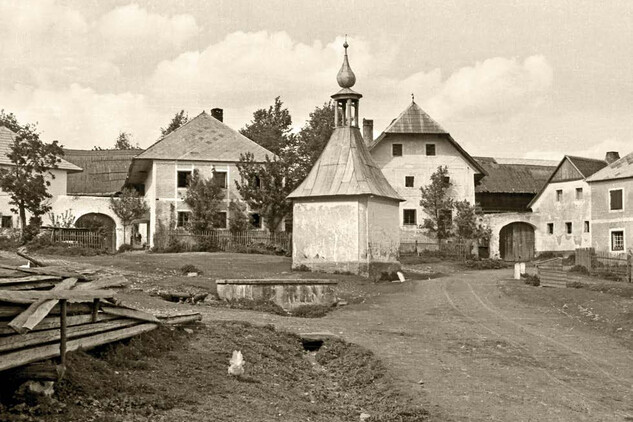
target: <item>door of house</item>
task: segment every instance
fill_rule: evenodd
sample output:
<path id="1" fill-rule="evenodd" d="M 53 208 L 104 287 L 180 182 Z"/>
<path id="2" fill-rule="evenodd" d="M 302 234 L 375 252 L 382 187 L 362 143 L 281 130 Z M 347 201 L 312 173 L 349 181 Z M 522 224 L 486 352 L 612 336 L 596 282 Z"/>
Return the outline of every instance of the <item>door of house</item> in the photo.
<path id="1" fill-rule="evenodd" d="M 526 223 L 516 222 L 503 227 L 500 232 L 500 242 L 499 242 L 501 258 L 506 261 L 516 262 L 519 261 L 531 261 L 534 257 L 535 241 L 534 230 L 532 226 Z"/>

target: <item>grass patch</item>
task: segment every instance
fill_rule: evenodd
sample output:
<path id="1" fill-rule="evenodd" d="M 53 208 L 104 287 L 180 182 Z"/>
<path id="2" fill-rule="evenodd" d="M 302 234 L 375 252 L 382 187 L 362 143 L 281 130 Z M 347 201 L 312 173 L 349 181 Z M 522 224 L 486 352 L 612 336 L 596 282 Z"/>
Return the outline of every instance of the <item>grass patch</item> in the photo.
<path id="1" fill-rule="evenodd" d="M 295 317 L 306 318 L 320 318 L 328 314 L 333 308 L 332 306 L 318 305 L 302 305 L 290 311 L 290 315 Z"/>
<path id="2" fill-rule="evenodd" d="M 196 273 L 200 275 L 202 272 L 199 268 L 192 264 L 185 264 L 187 265 L 183 265 L 180 269 L 181 274 L 186 275 L 190 273 Z"/>

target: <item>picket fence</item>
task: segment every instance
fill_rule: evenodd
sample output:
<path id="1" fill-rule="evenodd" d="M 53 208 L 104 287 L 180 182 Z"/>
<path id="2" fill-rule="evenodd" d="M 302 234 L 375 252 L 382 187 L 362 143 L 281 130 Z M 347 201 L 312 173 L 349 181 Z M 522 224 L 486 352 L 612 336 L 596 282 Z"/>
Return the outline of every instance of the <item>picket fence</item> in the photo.
<path id="1" fill-rule="evenodd" d="M 260 246 L 266 248 L 280 248 L 289 253 L 292 248 L 292 233 L 288 232 L 277 232 L 271 233 L 264 231 L 246 231 L 233 233 L 227 230 L 212 230 L 194 233 L 182 231 L 172 231 L 168 234 L 170 238 L 174 238 L 187 250 L 195 250 L 199 248 L 202 243 L 224 251 L 231 252 L 241 247 L 243 248 L 256 247 Z"/>
<path id="2" fill-rule="evenodd" d="M 61 228 L 50 227 L 42 229 L 50 234 L 51 243 L 61 243 L 70 244 L 97 249 L 113 251 L 114 247 L 112 234 L 97 230 L 70 228 Z"/>
<path id="3" fill-rule="evenodd" d="M 633 282 L 633 252 L 623 253 L 614 253 L 603 251 L 597 251 L 593 248 L 578 248 L 575 252 L 575 264 L 583 266 L 589 270 L 593 274 L 599 276 L 612 275 L 616 276 L 625 281 Z"/>

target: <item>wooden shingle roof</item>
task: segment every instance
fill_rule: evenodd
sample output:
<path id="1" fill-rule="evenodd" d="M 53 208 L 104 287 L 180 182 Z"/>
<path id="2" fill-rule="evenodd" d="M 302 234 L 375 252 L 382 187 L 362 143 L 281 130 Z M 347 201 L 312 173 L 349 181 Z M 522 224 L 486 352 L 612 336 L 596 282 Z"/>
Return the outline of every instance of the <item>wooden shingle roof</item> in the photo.
<path id="1" fill-rule="evenodd" d="M 16 133 L 4 126 L 0 126 L 0 165 L 13 165 L 11 161 L 8 156 L 11 150 L 11 147 L 15 140 Z M 69 172 L 81 172 L 83 169 L 69 162 L 64 159 L 61 159 L 57 166 L 58 169 L 65 170 Z"/>
<path id="2" fill-rule="evenodd" d="M 581 174 L 585 178 L 589 177 L 598 171 L 607 166 L 606 161 L 599 159 L 595 159 L 582 157 L 572 156 L 566 156 L 569 160 L 576 168 Z"/>
<path id="3" fill-rule="evenodd" d="M 203 111 L 203 112 L 182 126 L 159 140 L 134 159 L 162 160 L 213 161 L 235 162 L 239 161 L 241 153 L 249 152 L 253 154 L 255 161 L 264 162 L 266 155 L 273 157 L 272 153 L 215 118 Z"/>
<path id="4" fill-rule="evenodd" d="M 486 170 L 487 174 L 479 183 L 475 188 L 475 193 L 525 193 L 536 194 L 542 189 L 556 168 L 555 164 L 553 165 L 502 164 L 496 159 L 489 157 L 474 157 Z"/>
<path id="5" fill-rule="evenodd" d="M 593 182 L 629 178 L 633 178 L 633 152 L 617 160 L 595 173 L 587 179 L 587 182 Z"/>
<path id="6" fill-rule="evenodd" d="M 360 195 L 373 195 L 401 201 L 403 200 L 388 182 L 384 175 L 371 156 L 357 127 L 337 127 L 332 134 L 324 150 L 306 178 L 288 197 L 293 198 L 337 196 Z"/>
<path id="7" fill-rule="evenodd" d="M 132 159 L 143 151 L 142 149 L 124 150 L 104 150 L 96 151 L 65 149 L 65 156 L 67 160 L 83 168 L 84 172 L 68 175 L 67 182 L 68 194 L 81 195 L 109 196 L 120 191 L 124 185 Z"/>

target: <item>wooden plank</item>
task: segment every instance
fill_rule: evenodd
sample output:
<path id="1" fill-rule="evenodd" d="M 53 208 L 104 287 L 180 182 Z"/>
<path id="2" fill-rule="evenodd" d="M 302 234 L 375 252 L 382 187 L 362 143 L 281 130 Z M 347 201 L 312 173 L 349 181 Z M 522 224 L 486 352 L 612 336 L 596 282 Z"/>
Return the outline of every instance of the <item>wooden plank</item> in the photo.
<path id="1" fill-rule="evenodd" d="M 2 286 L 2 290 L 16 291 L 25 290 L 48 289 L 54 287 L 59 282 L 47 281 L 38 282 L 18 284 Z"/>
<path id="2" fill-rule="evenodd" d="M 156 329 L 158 325 L 154 323 L 145 323 L 131 327 L 122 329 L 80 338 L 68 341 L 67 348 L 68 352 L 80 349 L 89 349 L 100 345 L 109 343 L 131 337 Z M 9 353 L 0 356 L 0 371 L 16 367 L 22 366 L 26 364 L 52 358 L 59 356 L 59 345 L 51 344 Z"/>
<path id="3" fill-rule="evenodd" d="M 26 300 L 36 301 L 42 299 L 47 300 L 51 299 L 62 300 L 67 300 L 75 302 L 83 302 L 87 301 L 92 302 L 93 299 L 98 298 L 110 298 L 115 296 L 117 294 L 112 290 L 54 290 L 40 291 L 14 291 L 0 290 L 0 301 L 3 301 L 15 303 L 22 303 Z"/>
<path id="4" fill-rule="evenodd" d="M 5 352 L 20 349 L 31 346 L 41 345 L 54 342 L 59 342 L 60 338 L 61 324 L 59 327 L 41 331 L 31 332 L 21 335 L 15 334 L 11 336 L 0 337 L 0 352 Z M 82 337 L 89 335 L 132 326 L 139 324 L 139 320 L 127 319 L 122 319 L 71 326 L 67 327 L 66 335 L 68 339 Z"/>
<path id="5" fill-rule="evenodd" d="M 158 318 L 161 322 L 168 325 L 179 325 L 186 324 L 202 320 L 202 316 L 199 312 L 194 314 L 184 315 L 167 316 L 159 317 Z"/>
<path id="6" fill-rule="evenodd" d="M 44 267 L 47 265 L 42 262 L 37 260 L 18 250 L 18 251 L 14 252 L 19 256 L 25 259 L 31 263 L 34 267 Z"/>
<path id="7" fill-rule="evenodd" d="M 4 278 L 0 278 L 0 284 L 1 288 L 5 288 L 5 285 L 36 282 L 43 281 L 61 280 L 62 277 L 54 275 L 32 275 L 30 276 L 20 277 Z"/>
<path id="8" fill-rule="evenodd" d="M 45 318 L 57 303 L 57 300 L 39 300 L 29 306 L 25 311 L 20 314 L 9 323 L 9 327 L 13 328 L 17 333 L 23 333 L 31 329 L 38 324 L 41 320 Z M 77 279 L 73 278 L 65 279 L 50 291 L 53 291 L 72 288 L 77 283 Z"/>
<path id="9" fill-rule="evenodd" d="M 60 307 L 61 311 L 60 318 L 60 328 L 59 332 L 60 340 L 60 364 L 64 369 L 66 365 L 67 337 L 67 324 L 66 320 L 67 316 L 67 301 L 63 298 L 60 302 Z"/>
<path id="10" fill-rule="evenodd" d="M 12 266 L 4 264 L 0 264 L 0 268 L 1 268 L 19 271 L 25 273 L 41 275 L 52 275 L 59 276 L 65 278 L 76 278 L 82 280 L 88 280 L 88 276 L 67 268 L 56 266 L 49 266 L 41 268 L 25 268 L 17 266 Z"/>
<path id="11" fill-rule="evenodd" d="M 59 317 L 55 316 L 48 316 L 42 320 L 39 324 L 32 329 L 31 332 L 35 332 L 42 331 L 54 328 L 59 328 L 60 324 Z M 67 325 L 70 327 L 78 325 L 87 324 L 92 322 L 92 315 L 88 314 L 84 314 L 80 315 L 67 316 Z M 0 321 L 0 336 L 12 335 L 16 334 L 15 330 L 9 327 L 7 322 Z M 96 322 L 108 321 L 119 318 L 118 316 L 101 313 L 98 313 Z M 70 305 L 68 310 L 72 311 L 72 305 Z"/>
<path id="12" fill-rule="evenodd" d="M 82 283 L 75 286 L 73 290 L 94 290 L 107 288 L 111 287 L 115 287 L 124 286 L 130 283 L 124 276 L 118 275 L 112 275 L 98 278 L 90 282 Z"/>
<path id="13" fill-rule="evenodd" d="M 121 307 L 117 307 L 105 304 L 101 306 L 101 311 L 107 314 L 121 316 L 149 322 L 160 323 L 159 319 L 153 315 L 139 310 L 129 308 Z"/>

